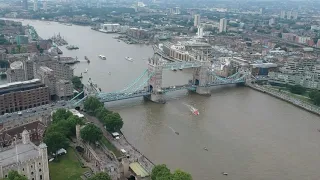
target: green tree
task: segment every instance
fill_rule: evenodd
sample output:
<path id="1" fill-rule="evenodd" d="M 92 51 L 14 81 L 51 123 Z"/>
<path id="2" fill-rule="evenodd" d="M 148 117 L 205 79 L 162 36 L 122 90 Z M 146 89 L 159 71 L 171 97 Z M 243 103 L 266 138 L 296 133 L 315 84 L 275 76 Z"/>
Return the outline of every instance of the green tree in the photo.
<path id="1" fill-rule="evenodd" d="M 290 93 L 291 92 L 295 94 L 300 94 L 300 95 L 305 93 L 306 92 L 306 88 L 302 87 L 304 86 L 298 85 L 292 85 L 294 86 L 289 86 Z"/>
<path id="2" fill-rule="evenodd" d="M 94 175 L 94 176 L 88 179 L 89 180 L 111 180 L 111 178 L 107 173 L 101 172 Z"/>
<path id="3" fill-rule="evenodd" d="M 52 119 L 54 124 L 55 123 L 56 123 L 62 120 L 66 120 L 67 119 L 74 114 L 71 113 L 73 112 L 68 111 L 70 110 L 62 109 L 63 108 L 59 109 L 54 113 L 53 114 Z"/>
<path id="4" fill-rule="evenodd" d="M 81 129 L 80 134 L 82 139 L 90 143 L 95 143 L 95 142 L 100 140 L 102 137 L 102 133 L 101 129 L 96 126 L 97 125 L 91 124 L 86 125 L 84 128 Z"/>
<path id="5" fill-rule="evenodd" d="M 70 116 L 67 120 L 67 123 L 69 127 L 69 130 L 73 136 L 74 135 L 76 134 L 76 126 L 77 124 L 82 125 L 84 125 L 84 121 L 83 119 L 78 117 L 79 116 L 72 115 L 74 116 Z"/>
<path id="6" fill-rule="evenodd" d="M 111 132 L 115 132 L 120 131 L 121 127 L 122 129 L 123 124 L 124 124 L 122 119 L 119 113 L 111 113 L 107 115 L 104 120 L 104 125 L 105 125 L 107 130 Z"/>
<path id="7" fill-rule="evenodd" d="M 8 178 L 6 179 L 11 180 L 28 180 L 28 178 L 19 174 L 17 171 L 10 171 L 8 174 Z"/>
<path id="8" fill-rule="evenodd" d="M 71 135 L 70 124 L 66 121 L 60 121 L 57 123 L 51 124 L 46 130 L 45 134 L 49 134 L 53 132 L 57 132 L 65 136 L 66 137 L 72 136 Z"/>
<path id="9" fill-rule="evenodd" d="M 62 148 L 67 148 L 69 144 L 69 142 L 65 135 L 62 134 L 58 132 L 50 132 L 45 134 L 44 141 L 48 147 L 48 152 L 51 153 L 55 153 L 55 155 L 57 151 Z"/>
<path id="10" fill-rule="evenodd" d="M 320 93 L 316 95 L 313 100 L 314 104 L 319 106 L 320 104 Z"/>
<path id="11" fill-rule="evenodd" d="M 314 99 L 320 92 L 316 90 L 313 90 L 309 92 L 308 95 L 310 99 Z"/>
<path id="12" fill-rule="evenodd" d="M 111 113 L 112 113 L 112 112 L 106 109 L 104 109 L 106 108 L 102 106 L 100 107 L 94 111 L 95 116 L 99 119 L 101 120 L 105 118 L 105 117 Z"/>
<path id="13" fill-rule="evenodd" d="M 178 169 L 179 170 L 176 170 L 173 174 L 173 178 L 171 179 L 176 180 L 192 180 L 192 176 L 188 173 L 185 172 Z"/>
<path id="14" fill-rule="evenodd" d="M 86 99 L 84 103 L 84 108 L 89 114 L 93 115 L 96 109 L 100 108 L 98 107 L 103 107 L 104 105 L 104 104 L 100 102 L 97 98 L 93 97 L 90 97 Z"/>
<path id="15" fill-rule="evenodd" d="M 152 168 L 151 176 L 151 180 L 155 180 L 167 178 L 171 178 L 171 174 L 170 171 L 165 164 L 161 164 L 163 165 L 158 165 L 154 166 L 153 170 Z"/>
<path id="16" fill-rule="evenodd" d="M 75 89 L 79 89 L 78 90 L 83 88 L 83 85 L 80 78 L 78 76 L 74 76 L 72 79 L 72 82 Z"/>

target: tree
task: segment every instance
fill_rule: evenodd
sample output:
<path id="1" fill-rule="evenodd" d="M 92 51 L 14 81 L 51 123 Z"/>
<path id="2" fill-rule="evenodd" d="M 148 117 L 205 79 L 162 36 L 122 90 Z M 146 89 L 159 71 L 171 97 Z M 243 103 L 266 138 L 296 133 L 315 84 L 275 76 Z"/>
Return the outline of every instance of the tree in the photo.
<path id="1" fill-rule="evenodd" d="M 19 174 L 17 171 L 10 171 L 8 174 L 8 178 L 6 179 L 11 180 L 28 180 L 28 178 Z"/>
<path id="2" fill-rule="evenodd" d="M 45 134 L 49 134 L 53 132 L 57 132 L 65 136 L 66 137 L 72 136 L 71 135 L 70 124 L 66 121 L 60 121 L 57 123 L 51 124 L 46 130 Z"/>
<path id="3" fill-rule="evenodd" d="M 69 130 L 73 136 L 74 135 L 76 134 L 76 126 L 77 124 L 81 125 L 85 124 L 84 123 L 83 119 L 78 117 L 79 116 L 72 115 L 74 116 L 70 116 L 67 120 L 68 126 L 69 126 Z"/>
<path id="4" fill-rule="evenodd" d="M 54 124 L 55 123 L 56 123 L 62 120 L 66 120 L 67 119 L 74 114 L 71 114 L 73 113 L 68 110 L 64 109 L 59 109 L 54 113 L 53 114 L 52 119 Z"/>
<path id="5" fill-rule="evenodd" d="M 72 82 L 75 89 L 82 89 L 83 87 L 83 85 L 80 78 L 78 76 L 74 76 L 72 79 Z"/>
<path id="6" fill-rule="evenodd" d="M 111 113 L 112 113 L 112 112 L 106 109 L 104 108 L 106 107 L 101 106 L 103 107 L 100 107 L 94 111 L 95 116 L 99 119 L 101 120 L 105 118 L 105 117 Z"/>
<path id="7" fill-rule="evenodd" d="M 124 124 L 122 119 L 119 113 L 111 113 L 107 115 L 104 120 L 104 125 L 105 125 L 107 130 L 113 132 L 120 131 L 121 127 L 122 129 L 123 124 Z"/>
<path id="8" fill-rule="evenodd" d="M 178 169 L 179 170 L 177 170 L 174 172 L 172 177 L 174 177 L 171 179 L 176 180 L 192 180 L 192 176 L 188 173 L 185 172 Z"/>
<path id="9" fill-rule="evenodd" d="M 102 132 L 98 127 L 93 124 L 90 124 L 86 125 L 82 130 L 81 128 L 80 134 L 82 139 L 90 143 L 93 143 L 100 140 L 102 137 Z"/>
<path id="10" fill-rule="evenodd" d="M 90 113 L 92 116 L 96 109 L 98 109 L 100 107 L 104 106 L 104 104 L 100 102 L 97 98 L 93 97 L 90 97 L 86 99 L 84 103 L 84 108 L 87 112 L 88 110 L 89 115 Z"/>
<path id="11" fill-rule="evenodd" d="M 320 91 L 314 90 L 310 92 L 308 93 L 310 94 L 308 94 L 310 98 L 315 105 L 320 105 Z"/>
<path id="12" fill-rule="evenodd" d="M 49 132 L 51 133 L 46 133 L 45 138 L 44 136 L 44 141 L 48 147 L 48 152 L 51 153 L 55 153 L 55 155 L 57 151 L 62 148 L 67 148 L 69 144 L 68 139 L 62 134 L 58 132 Z"/>
<path id="13" fill-rule="evenodd" d="M 294 86 L 289 86 L 290 93 L 291 92 L 295 94 L 300 94 L 300 95 L 305 93 L 306 90 L 307 89 L 300 85 L 292 85 Z"/>
<path id="14" fill-rule="evenodd" d="M 107 173 L 101 172 L 94 175 L 94 176 L 88 179 L 89 180 L 111 180 L 111 178 Z"/>
<path id="15" fill-rule="evenodd" d="M 151 180 L 158 180 L 158 178 L 164 179 L 165 177 L 170 179 L 171 175 L 170 171 L 165 164 L 161 164 L 163 165 L 158 165 L 154 166 L 153 170 L 152 168 L 151 176 Z"/>

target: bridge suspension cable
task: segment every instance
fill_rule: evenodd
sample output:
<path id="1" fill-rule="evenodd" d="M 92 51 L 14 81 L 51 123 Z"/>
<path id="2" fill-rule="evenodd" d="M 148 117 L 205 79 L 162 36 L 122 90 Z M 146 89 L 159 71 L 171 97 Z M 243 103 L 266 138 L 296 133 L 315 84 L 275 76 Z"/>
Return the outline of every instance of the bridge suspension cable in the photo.
<path id="1" fill-rule="evenodd" d="M 150 78 L 156 73 L 152 72 L 154 73 L 149 74 L 148 78 L 143 82 L 139 85 L 141 86 L 139 86 L 131 92 L 135 92 L 139 90 L 140 88 L 141 90 L 141 87 L 145 85 L 148 81 L 149 79 L 150 81 Z"/>

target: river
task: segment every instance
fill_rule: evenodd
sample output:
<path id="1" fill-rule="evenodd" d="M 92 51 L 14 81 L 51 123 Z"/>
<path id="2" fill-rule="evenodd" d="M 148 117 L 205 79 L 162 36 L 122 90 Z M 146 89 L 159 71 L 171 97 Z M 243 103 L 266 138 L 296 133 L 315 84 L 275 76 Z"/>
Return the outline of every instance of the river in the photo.
<path id="1" fill-rule="evenodd" d="M 124 122 L 123 132 L 129 141 L 138 149 L 150 159 L 157 164 L 165 163 L 172 169 L 180 168 L 191 173 L 195 180 L 210 180 L 214 179 L 241 180 L 320 180 L 320 174 L 320 134 L 317 130 L 320 126 L 320 121 L 319 117 L 272 97 L 245 87 L 226 86 L 213 89 L 210 97 L 201 96 L 183 91 L 168 94 L 166 104 L 157 104 L 144 101 L 139 98 L 111 103 L 107 103 L 106 107 L 119 112 L 123 118 Z M 83 62 L 75 65 L 75 74 L 78 75 L 87 68 L 89 73 L 84 74 L 84 82 L 90 77 L 104 91 L 120 90 L 141 74 L 147 67 L 146 59 L 152 56 L 153 52 L 151 46 L 139 45 L 128 45 L 112 38 L 115 34 L 105 34 L 94 31 L 88 27 L 74 26 L 67 26 L 53 22 L 49 25 L 45 22 L 24 20 L 23 24 L 32 24 L 42 38 L 48 38 L 54 34 L 61 33 L 69 43 L 79 46 L 79 50 L 69 51 L 62 47 L 65 56 L 76 56 L 81 60 L 86 55 L 92 61 L 89 65 Z M 164 85 L 186 84 L 191 76 L 189 71 L 185 70 L 181 72 L 164 71 Z M 191 104 L 200 110 L 200 116 L 193 116 L 183 103 Z M 99 53 L 108 57 L 105 61 L 98 59 Z M 125 55 L 131 57 L 136 61 L 132 62 L 124 60 Z M 228 172 L 229 176 L 223 176 L 220 172 Z M 177 135 L 173 131 L 177 131 L 181 134 Z"/>

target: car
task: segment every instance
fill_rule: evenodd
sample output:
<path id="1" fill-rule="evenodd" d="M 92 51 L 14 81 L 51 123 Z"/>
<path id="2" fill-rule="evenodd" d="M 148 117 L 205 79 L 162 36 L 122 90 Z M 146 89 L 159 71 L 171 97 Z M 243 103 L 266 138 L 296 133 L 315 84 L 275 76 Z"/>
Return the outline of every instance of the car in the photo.
<path id="1" fill-rule="evenodd" d="M 22 114 L 21 110 L 20 112 L 19 110 L 18 115 L 21 116 Z"/>

